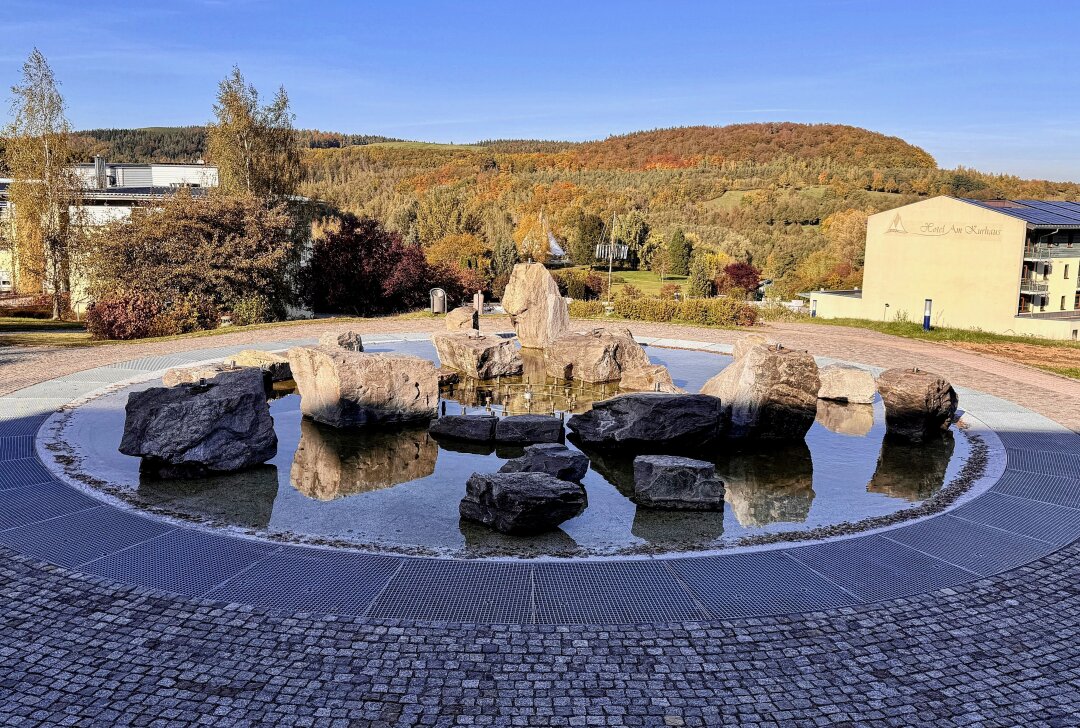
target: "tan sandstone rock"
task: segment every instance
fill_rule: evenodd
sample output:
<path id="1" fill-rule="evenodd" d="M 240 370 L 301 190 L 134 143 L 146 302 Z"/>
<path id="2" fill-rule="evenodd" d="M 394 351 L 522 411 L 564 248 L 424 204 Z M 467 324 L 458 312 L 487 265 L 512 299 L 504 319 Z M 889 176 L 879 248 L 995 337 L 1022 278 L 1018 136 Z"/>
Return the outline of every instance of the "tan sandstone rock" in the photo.
<path id="1" fill-rule="evenodd" d="M 435 415 L 439 399 L 437 370 L 433 363 L 419 357 L 395 354 L 368 354 L 327 346 L 290 348 L 287 355 L 301 400 L 301 411 L 304 416 L 337 427 L 406 423 L 427 420 Z"/>
<path id="2" fill-rule="evenodd" d="M 522 358 L 512 339 L 462 331 L 453 333 L 440 333 L 433 335 L 432 339 L 442 366 L 458 370 L 470 377 L 478 379 L 490 379 L 502 376 L 515 376 L 521 374 L 523 367 Z"/>
<path id="3" fill-rule="evenodd" d="M 915 443 L 920 443 L 948 429 L 957 410 L 958 396 L 948 381 L 938 375 L 926 371 L 909 369 L 891 369 L 882 373 L 878 379 L 877 386 L 886 408 L 886 436 Z"/>
<path id="4" fill-rule="evenodd" d="M 319 346 L 339 347 L 348 351 L 357 352 L 364 352 L 361 334 L 351 331 L 342 333 L 332 332 L 326 332 L 321 335 L 319 341 Z"/>
<path id="5" fill-rule="evenodd" d="M 636 342 L 627 328 L 598 328 L 589 331 L 565 333 L 560 336 L 545 349 L 545 363 L 548 376 L 594 383 L 620 380 L 624 372 L 653 366 L 640 344 Z"/>
<path id="6" fill-rule="evenodd" d="M 445 323 L 446 329 L 451 331 L 464 330 L 479 330 L 479 315 L 473 305 L 465 305 L 455 308 L 446 314 Z"/>
<path id="7" fill-rule="evenodd" d="M 681 393 L 685 391 L 675 385 L 667 368 L 662 365 L 650 365 L 645 367 L 637 367 L 624 370 L 619 381 L 619 389 L 623 391 L 636 391 L 674 393 Z"/>
<path id="8" fill-rule="evenodd" d="M 555 280 L 543 265 L 538 263 L 519 263 L 514 267 L 502 298 L 502 306 L 510 317 L 522 346 L 526 348 L 545 348 L 569 327 L 568 307 L 565 300 L 560 294 Z"/>
<path id="9" fill-rule="evenodd" d="M 776 346 L 777 342 L 769 339 L 764 335 L 755 333 L 751 333 L 740 338 L 733 346 L 733 350 L 732 355 L 734 359 L 740 359 L 750 350 L 759 346 Z"/>
<path id="10" fill-rule="evenodd" d="M 173 387 L 183 384 L 199 383 L 206 380 L 210 380 L 223 372 L 235 371 L 239 367 L 232 367 L 223 362 L 215 362 L 215 363 L 170 369 L 162 376 L 162 382 L 165 387 Z"/>
<path id="11" fill-rule="evenodd" d="M 253 349 L 249 349 L 240 352 L 226 360 L 238 367 L 257 367 L 268 373 L 272 381 L 284 381 L 292 378 L 291 372 L 287 358 L 281 354 Z"/>
<path id="12" fill-rule="evenodd" d="M 703 386 L 700 392 L 720 398 L 723 404 L 728 437 L 734 439 L 793 440 L 802 439 L 813 423 L 817 407 L 817 395 L 820 385 L 817 365 L 809 353 L 769 346 L 761 345 L 751 348 Z"/>
<path id="13" fill-rule="evenodd" d="M 853 366 L 838 364 L 833 364 L 820 369 L 819 374 L 821 384 L 818 394 L 819 399 L 841 401 L 856 404 L 871 404 L 877 391 L 876 384 L 872 375 L 867 371 Z"/>

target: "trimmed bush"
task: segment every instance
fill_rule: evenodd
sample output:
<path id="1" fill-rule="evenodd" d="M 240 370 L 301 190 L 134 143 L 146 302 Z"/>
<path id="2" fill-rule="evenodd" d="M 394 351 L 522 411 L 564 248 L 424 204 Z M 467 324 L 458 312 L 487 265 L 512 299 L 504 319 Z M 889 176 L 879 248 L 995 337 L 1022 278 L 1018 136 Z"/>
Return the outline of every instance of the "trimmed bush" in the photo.
<path id="1" fill-rule="evenodd" d="M 574 299 L 569 304 L 569 314 L 571 318 L 600 318 L 605 316 L 605 307 L 603 302 L 595 300 L 586 301 Z"/>
<path id="2" fill-rule="evenodd" d="M 234 325 L 243 326 L 270 322 L 275 318 L 267 299 L 259 294 L 239 299 L 232 307 L 231 314 L 231 320 Z"/>
<path id="3" fill-rule="evenodd" d="M 659 322 L 678 321 L 708 326 L 751 326 L 757 322 L 757 308 L 740 301 L 728 298 L 694 299 L 679 301 L 655 298 L 636 298 L 618 297 L 614 302 L 615 314 L 625 319 Z"/>
<path id="4" fill-rule="evenodd" d="M 150 336 L 156 317 L 163 311 L 160 302 L 149 295 L 137 293 L 124 296 L 115 296 L 96 301 L 89 305 L 86 316 L 86 328 L 94 339 L 108 339 L 125 340 L 143 338 Z"/>

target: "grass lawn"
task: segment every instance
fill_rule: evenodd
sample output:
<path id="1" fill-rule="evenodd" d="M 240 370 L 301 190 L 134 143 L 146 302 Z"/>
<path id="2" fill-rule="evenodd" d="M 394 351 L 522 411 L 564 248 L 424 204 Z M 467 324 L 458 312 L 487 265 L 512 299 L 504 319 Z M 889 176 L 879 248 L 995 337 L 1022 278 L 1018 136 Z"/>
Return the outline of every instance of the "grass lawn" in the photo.
<path id="1" fill-rule="evenodd" d="M 83 322 L 63 321 L 56 321 L 49 319 L 26 317 L 0 317 L 0 334 L 15 331 L 43 331 L 72 330 L 84 330 Z"/>
<path id="2" fill-rule="evenodd" d="M 684 285 L 688 277 L 671 275 L 665 276 L 663 281 L 655 274 L 650 271 L 621 271 L 613 273 L 615 277 L 622 279 L 622 283 L 613 281 L 613 291 L 617 291 L 622 285 L 631 284 L 637 287 L 647 296 L 653 296 L 659 294 L 661 286 L 671 282 L 677 285 Z M 606 276 L 606 271 L 600 272 Z"/>

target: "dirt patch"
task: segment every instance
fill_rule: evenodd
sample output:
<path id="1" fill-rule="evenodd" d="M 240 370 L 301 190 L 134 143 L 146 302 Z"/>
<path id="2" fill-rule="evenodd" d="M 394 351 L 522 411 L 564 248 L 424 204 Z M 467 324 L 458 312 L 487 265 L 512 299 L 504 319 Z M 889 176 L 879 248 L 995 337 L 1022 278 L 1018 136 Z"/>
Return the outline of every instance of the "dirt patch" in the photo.
<path id="1" fill-rule="evenodd" d="M 1021 343 L 989 343 L 951 342 L 946 345 L 951 347 L 974 352 L 997 359 L 1014 363 L 1020 363 L 1043 368 L 1062 369 L 1080 369 L 1080 347 L 1052 347 Z"/>

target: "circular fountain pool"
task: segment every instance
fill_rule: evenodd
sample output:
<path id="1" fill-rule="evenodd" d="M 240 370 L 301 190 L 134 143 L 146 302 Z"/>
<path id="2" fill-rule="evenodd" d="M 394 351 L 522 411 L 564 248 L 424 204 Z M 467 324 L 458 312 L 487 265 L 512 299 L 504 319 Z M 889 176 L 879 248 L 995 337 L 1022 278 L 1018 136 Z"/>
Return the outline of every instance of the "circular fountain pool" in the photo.
<path id="1" fill-rule="evenodd" d="M 631 460 L 588 452 L 592 466 L 583 481 L 590 503 L 583 513 L 548 535 L 525 538 L 503 536 L 459 519 L 458 506 L 467 479 L 473 472 L 493 472 L 522 450 L 447 445 L 430 437 L 425 427 L 371 432 L 336 430 L 301 418 L 298 395 L 285 389 L 270 404 L 279 441 L 278 456 L 261 468 L 240 474 L 193 480 L 154 480 L 140 477 L 138 459 L 118 453 L 128 392 L 159 384 L 151 381 L 109 392 L 65 413 L 55 424 L 46 443 L 71 478 L 151 512 L 278 539 L 351 546 L 380 551 L 470 557 L 493 556 L 529 557 L 701 551 L 770 538 L 794 537 L 832 527 L 901 516 L 957 479 L 973 448 L 966 434 L 954 428 L 938 442 L 914 448 L 885 442 L 883 405 L 848 405 L 820 402 L 817 420 L 801 444 L 698 454 L 715 462 L 718 476 L 726 482 L 725 512 L 667 512 L 638 508 L 629 498 Z M 614 391 L 604 387 L 569 387 L 529 371 L 523 379 L 478 384 L 466 382 L 442 393 L 448 412 L 529 408 L 533 411 L 581 411 Z M 677 385 L 693 393 L 731 360 L 717 353 L 649 347 L 650 359 L 668 367 Z M 395 342 L 368 349 L 410 354 L 437 360 L 429 342 Z"/>

